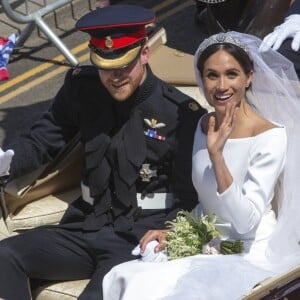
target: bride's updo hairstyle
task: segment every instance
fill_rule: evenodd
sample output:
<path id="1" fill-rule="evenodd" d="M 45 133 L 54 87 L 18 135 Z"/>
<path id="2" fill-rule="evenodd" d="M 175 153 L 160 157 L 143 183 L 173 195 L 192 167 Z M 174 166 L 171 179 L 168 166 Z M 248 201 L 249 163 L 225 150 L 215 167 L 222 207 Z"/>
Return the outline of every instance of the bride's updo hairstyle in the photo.
<path id="1" fill-rule="evenodd" d="M 212 44 L 207 47 L 203 51 L 200 55 L 197 64 L 197 68 L 199 71 L 202 78 L 204 65 L 206 61 L 209 57 L 215 53 L 220 50 L 224 50 L 225 51 L 236 59 L 240 65 L 246 75 L 247 75 L 253 70 L 254 70 L 253 62 L 252 61 L 245 50 L 234 44 L 232 44 L 225 42 L 227 43 L 218 43 Z"/>

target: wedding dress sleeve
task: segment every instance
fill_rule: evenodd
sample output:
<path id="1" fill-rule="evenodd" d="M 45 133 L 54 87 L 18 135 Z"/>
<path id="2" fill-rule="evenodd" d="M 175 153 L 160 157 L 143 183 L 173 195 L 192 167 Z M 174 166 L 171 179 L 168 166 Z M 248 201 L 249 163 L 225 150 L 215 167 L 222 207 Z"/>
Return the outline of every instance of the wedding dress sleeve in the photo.
<path id="1" fill-rule="evenodd" d="M 243 234 L 248 232 L 258 225 L 266 209 L 270 209 L 272 199 L 274 195 L 274 190 L 278 177 L 282 171 L 284 166 L 287 142 L 286 133 L 284 128 L 276 128 L 263 133 L 256 137 L 252 146 L 249 152 L 249 166 L 246 173 L 243 185 L 241 186 L 234 180 L 231 186 L 223 193 L 218 195 L 219 200 L 222 201 L 222 207 L 227 213 L 233 226 L 238 233 Z"/>

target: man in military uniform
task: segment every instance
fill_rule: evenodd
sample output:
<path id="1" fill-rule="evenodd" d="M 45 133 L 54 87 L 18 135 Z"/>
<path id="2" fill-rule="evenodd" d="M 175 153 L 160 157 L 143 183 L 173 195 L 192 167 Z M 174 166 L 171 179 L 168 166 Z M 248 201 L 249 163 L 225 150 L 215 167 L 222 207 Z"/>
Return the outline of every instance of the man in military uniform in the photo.
<path id="1" fill-rule="evenodd" d="M 15 152 L 10 169 L 12 178 L 52 160 L 59 150 L 79 132 L 85 153 L 82 180 L 82 196 L 71 204 L 59 225 L 36 228 L 17 236 L 5 239 L 0 244 L 0 297 L 11 300 L 29 299 L 28 278 L 47 280 L 71 280 L 92 278 L 79 299 L 102 299 L 101 281 L 103 277 L 114 265 L 137 258 L 130 253 L 147 230 L 164 228 L 166 220 L 173 219 L 180 208 L 190 210 L 196 205 L 197 199 L 191 180 L 191 166 L 193 134 L 198 119 L 204 111 L 195 101 L 159 79 L 152 73 L 148 64 L 149 50 L 147 43 L 147 25 L 154 22 L 153 12 L 141 7 L 128 5 L 113 5 L 93 11 L 82 17 L 76 24 L 78 29 L 90 34 L 90 58 L 93 65 L 71 69 L 50 108 L 34 126 L 29 134 L 10 146 Z"/>

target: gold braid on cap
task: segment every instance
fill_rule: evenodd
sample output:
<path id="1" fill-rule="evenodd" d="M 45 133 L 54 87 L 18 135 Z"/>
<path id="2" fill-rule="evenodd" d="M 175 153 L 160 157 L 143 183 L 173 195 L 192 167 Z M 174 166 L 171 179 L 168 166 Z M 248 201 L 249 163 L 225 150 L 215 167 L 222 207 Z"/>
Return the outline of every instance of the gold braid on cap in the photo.
<path id="1" fill-rule="evenodd" d="M 199 55 L 201 55 L 204 50 L 210 46 L 216 44 L 221 44 L 225 43 L 232 44 L 240 48 L 248 54 L 249 54 L 246 45 L 241 42 L 240 41 L 229 34 L 227 33 L 220 33 L 213 35 L 203 41 L 199 48 Z"/>

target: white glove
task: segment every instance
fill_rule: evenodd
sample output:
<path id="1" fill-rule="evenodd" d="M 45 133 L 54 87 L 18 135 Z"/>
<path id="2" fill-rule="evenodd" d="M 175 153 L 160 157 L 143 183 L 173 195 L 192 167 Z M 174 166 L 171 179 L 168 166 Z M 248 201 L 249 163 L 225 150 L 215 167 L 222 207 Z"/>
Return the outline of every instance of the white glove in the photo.
<path id="1" fill-rule="evenodd" d="M 4 176 L 9 175 L 10 163 L 11 165 L 12 158 L 14 154 L 14 151 L 9 149 L 10 150 L 8 150 L 4 152 L 0 147 L 0 177 Z"/>
<path id="2" fill-rule="evenodd" d="M 145 262 L 160 262 L 167 261 L 168 259 L 165 251 L 161 251 L 157 252 L 154 251 L 155 247 L 159 244 L 158 241 L 155 240 L 148 243 L 144 252 L 142 254 L 140 251 L 140 245 L 137 245 L 132 251 L 132 255 L 138 256 L 139 255 L 141 256 L 141 260 Z"/>
<path id="3" fill-rule="evenodd" d="M 290 37 L 294 39 L 293 40 L 291 44 L 291 48 L 295 51 L 298 51 L 300 47 L 300 14 L 293 14 L 286 18 L 284 22 L 280 25 L 276 27 L 275 27 L 274 31 L 269 34 L 264 38 L 262 43 L 259 49 L 261 51 L 267 51 L 271 46 L 274 50 L 278 50 L 284 40 Z"/>

